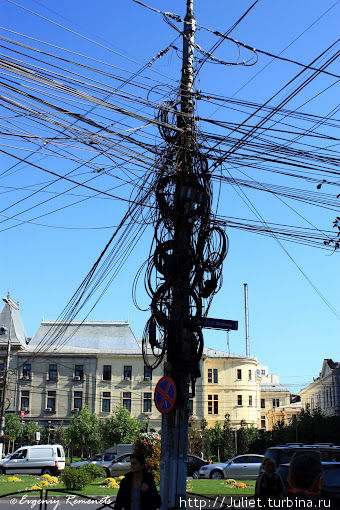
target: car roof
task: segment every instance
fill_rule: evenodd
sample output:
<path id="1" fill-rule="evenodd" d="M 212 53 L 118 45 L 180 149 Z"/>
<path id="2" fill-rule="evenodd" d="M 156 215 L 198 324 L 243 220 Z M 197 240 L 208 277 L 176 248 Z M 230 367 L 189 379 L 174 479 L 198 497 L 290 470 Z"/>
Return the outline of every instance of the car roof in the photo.
<path id="1" fill-rule="evenodd" d="M 288 443 L 285 445 L 278 445 L 267 448 L 267 450 L 274 450 L 291 449 L 295 448 L 322 449 L 340 449 L 340 446 L 336 445 L 332 443 L 316 443 L 312 444 L 294 443 Z"/>

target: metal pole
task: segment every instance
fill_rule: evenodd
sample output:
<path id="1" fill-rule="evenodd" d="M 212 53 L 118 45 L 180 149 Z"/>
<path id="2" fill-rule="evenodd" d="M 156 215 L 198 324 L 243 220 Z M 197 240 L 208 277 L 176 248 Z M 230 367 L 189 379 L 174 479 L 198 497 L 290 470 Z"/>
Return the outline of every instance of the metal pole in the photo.
<path id="1" fill-rule="evenodd" d="M 168 347 L 167 362 L 165 366 L 165 375 L 169 375 L 174 379 L 177 389 L 177 401 L 174 410 L 162 416 L 161 481 L 160 489 L 162 500 L 162 510 L 178 508 L 186 508 L 186 488 L 188 437 L 190 360 L 192 356 L 191 347 L 191 330 L 186 326 L 190 321 L 190 275 L 191 265 L 190 252 L 191 248 L 190 241 L 192 226 L 183 209 L 182 188 L 189 179 L 192 172 L 192 156 L 194 121 L 193 74 L 195 24 L 193 12 L 193 0 L 187 0 L 187 10 L 184 23 L 183 38 L 183 59 L 181 85 L 181 112 L 178 117 L 178 126 L 184 130 L 178 148 L 180 159 L 180 173 L 178 177 L 174 199 L 177 216 L 173 240 L 174 244 L 174 251 L 177 261 L 177 271 L 174 277 L 172 301 L 170 308 L 170 323 L 168 335 Z"/>
<path id="2" fill-rule="evenodd" d="M 11 340 L 10 342 L 11 334 L 11 324 L 12 320 L 10 299 L 8 295 L 8 298 L 3 298 L 3 299 L 9 308 L 10 320 L 9 322 L 8 337 L 6 356 L 5 364 L 4 369 L 3 386 L 1 406 L 0 421 L 0 437 L 4 437 L 5 417 L 5 407 L 7 388 L 7 379 L 9 367 L 11 347 Z"/>
<path id="3" fill-rule="evenodd" d="M 244 282 L 244 293 L 245 313 L 245 327 L 246 347 L 246 357 L 250 357 L 249 342 L 249 324 L 248 305 L 248 284 Z"/>

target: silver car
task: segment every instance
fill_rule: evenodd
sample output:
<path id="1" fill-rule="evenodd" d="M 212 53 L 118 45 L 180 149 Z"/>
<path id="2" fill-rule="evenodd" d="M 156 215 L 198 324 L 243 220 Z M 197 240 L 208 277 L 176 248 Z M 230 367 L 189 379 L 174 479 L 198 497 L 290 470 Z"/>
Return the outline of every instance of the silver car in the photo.
<path id="1" fill-rule="evenodd" d="M 112 453 L 107 453 L 103 452 L 105 453 L 96 454 L 93 458 L 71 463 L 71 467 L 77 467 L 90 464 L 94 464 L 100 467 L 107 468 L 117 456 L 116 454 Z"/>
<path id="2" fill-rule="evenodd" d="M 131 453 L 127 454 L 125 454 L 118 457 L 107 467 L 105 469 L 107 477 L 108 476 L 113 477 L 122 476 L 129 472 L 131 469 Z"/>
<path id="3" fill-rule="evenodd" d="M 202 466 L 199 471 L 199 478 L 222 479 L 227 479 L 231 478 L 239 480 L 249 480 L 257 478 L 264 456 L 262 455 L 247 454 L 237 456 L 224 463 L 218 463 Z"/>

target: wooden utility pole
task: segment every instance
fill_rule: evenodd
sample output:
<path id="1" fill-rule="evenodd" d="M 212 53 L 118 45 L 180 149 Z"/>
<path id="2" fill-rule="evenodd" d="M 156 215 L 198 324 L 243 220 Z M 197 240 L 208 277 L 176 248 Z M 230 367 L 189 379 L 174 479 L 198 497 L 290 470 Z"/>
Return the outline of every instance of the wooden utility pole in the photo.
<path id="1" fill-rule="evenodd" d="M 170 305 L 167 361 L 165 365 L 165 374 L 173 378 L 177 387 L 177 401 L 175 409 L 167 414 L 163 414 L 162 421 L 161 487 L 162 510 L 176 508 L 185 508 L 187 467 L 188 432 L 190 367 L 192 355 L 192 331 L 190 327 L 191 310 L 190 305 L 190 275 L 192 271 L 192 259 L 191 252 L 192 248 L 190 242 L 193 225 L 185 211 L 185 200 L 183 191 L 190 186 L 193 162 L 194 128 L 193 69 L 194 51 L 195 21 L 193 11 L 193 0 L 187 0 L 187 10 L 184 24 L 183 37 L 183 59 L 181 83 L 181 111 L 178 116 L 178 126 L 184 131 L 178 143 L 179 163 L 177 180 L 174 198 L 174 205 L 176 212 L 173 237 L 174 247 L 173 251 L 176 259 L 176 270 L 173 280 L 173 287 L 172 300 Z"/>

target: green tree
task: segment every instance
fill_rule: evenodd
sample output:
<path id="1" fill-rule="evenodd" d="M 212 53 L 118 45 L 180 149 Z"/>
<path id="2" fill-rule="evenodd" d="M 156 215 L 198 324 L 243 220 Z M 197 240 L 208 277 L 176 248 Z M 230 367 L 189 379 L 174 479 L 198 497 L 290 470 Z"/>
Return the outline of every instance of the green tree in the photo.
<path id="1" fill-rule="evenodd" d="M 247 434 L 245 421 L 241 420 L 240 424 L 240 428 L 237 431 L 237 451 L 238 455 L 246 453 L 249 451 L 249 444 Z"/>
<path id="2" fill-rule="evenodd" d="M 72 419 L 67 431 L 67 435 L 74 449 L 78 450 L 83 457 L 85 453 L 88 454 L 93 449 L 99 448 L 101 441 L 101 433 L 100 435 L 101 426 L 99 418 L 94 414 L 90 413 L 86 405 L 72 418 Z"/>
<path id="3" fill-rule="evenodd" d="M 190 419 L 189 421 L 188 438 L 188 453 L 190 453 L 194 455 L 200 456 L 201 452 L 203 452 L 203 437 L 201 432 L 197 429 L 196 424 L 194 420 Z"/>
<path id="4" fill-rule="evenodd" d="M 7 450 L 9 451 L 11 441 L 14 446 L 14 442 L 21 436 L 22 430 L 21 424 L 19 418 L 16 414 L 6 414 L 5 418 L 4 437 L 5 440 L 7 444 Z"/>
<path id="5" fill-rule="evenodd" d="M 112 446 L 116 444 L 124 443 L 127 444 L 134 443 L 140 431 L 140 425 L 137 419 L 131 416 L 128 410 L 121 404 L 119 404 L 116 409 L 110 417 L 106 419 L 102 429 L 104 442 L 106 446 Z"/>
<path id="6" fill-rule="evenodd" d="M 230 415 L 231 414 L 227 413 L 225 415 L 225 419 L 223 425 L 223 446 L 222 444 L 223 452 L 223 460 L 227 460 L 231 458 L 235 455 L 235 438 L 234 431 L 231 426 L 230 419 Z"/>
<path id="7" fill-rule="evenodd" d="M 27 444 L 35 444 L 35 432 L 40 432 L 40 428 L 38 424 L 32 421 L 29 421 L 25 423 L 23 430 L 23 435 L 24 443 Z"/>
<path id="8" fill-rule="evenodd" d="M 210 453 L 214 461 L 220 461 L 223 456 L 223 442 L 224 444 L 223 438 L 224 432 L 222 426 L 220 422 L 216 422 L 214 426 L 208 429 L 208 434 L 210 441 Z"/>

